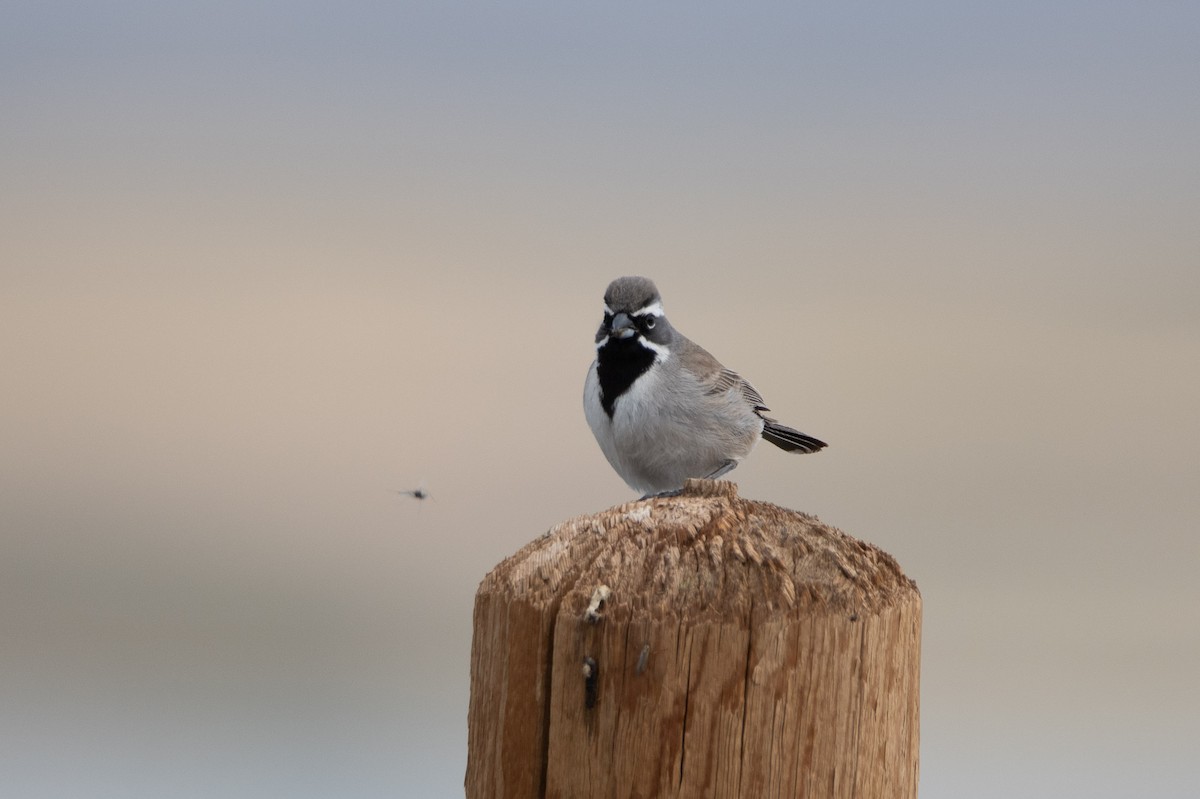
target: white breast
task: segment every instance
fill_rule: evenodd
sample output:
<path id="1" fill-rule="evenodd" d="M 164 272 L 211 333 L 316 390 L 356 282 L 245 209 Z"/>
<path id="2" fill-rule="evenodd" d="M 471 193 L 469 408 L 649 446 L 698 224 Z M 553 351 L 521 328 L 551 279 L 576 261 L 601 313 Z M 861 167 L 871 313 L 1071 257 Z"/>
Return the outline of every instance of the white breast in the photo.
<path id="1" fill-rule="evenodd" d="M 764 423 L 735 388 L 716 395 L 710 394 L 689 372 L 671 371 L 668 364 L 656 363 L 630 385 L 615 403 L 613 417 L 609 417 L 601 404 L 597 365 L 593 362 L 585 383 L 584 404 L 586 418 L 607 460 L 626 483 L 642 493 L 651 494 L 680 487 L 687 477 L 702 477 L 713 472 L 728 460 L 739 461 L 751 452 L 759 438 Z"/>
<path id="2" fill-rule="evenodd" d="M 597 364 L 593 362 L 585 382 L 584 401 L 585 416 L 602 451 L 612 467 L 625 482 L 636 490 L 646 493 L 652 493 L 673 487 L 662 485 L 647 472 L 648 465 L 656 461 L 657 449 L 662 437 L 661 430 L 665 409 L 660 383 L 664 375 L 660 364 L 656 363 L 630 385 L 615 403 L 613 417 L 609 417 L 601 403 Z"/>
<path id="3" fill-rule="evenodd" d="M 609 417 L 601 402 L 601 394 L 596 361 L 589 369 L 584 388 L 584 408 L 587 421 L 602 451 L 612 467 L 624 481 L 639 490 L 643 490 L 636 483 L 633 464 L 628 463 L 621 453 L 629 453 L 628 443 L 634 430 L 634 420 L 640 419 L 644 426 L 648 413 L 653 413 L 653 407 L 648 398 L 652 386 L 659 378 L 657 363 L 642 375 L 622 394 L 615 404 L 613 418 Z"/>

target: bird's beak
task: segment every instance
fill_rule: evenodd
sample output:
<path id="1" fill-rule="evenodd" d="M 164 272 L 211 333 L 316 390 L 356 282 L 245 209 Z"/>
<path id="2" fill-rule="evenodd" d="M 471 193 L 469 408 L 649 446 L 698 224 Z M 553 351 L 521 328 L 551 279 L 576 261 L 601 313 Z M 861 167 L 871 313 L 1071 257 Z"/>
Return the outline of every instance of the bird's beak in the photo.
<path id="1" fill-rule="evenodd" d="M 635 334 L 636 330 L 629 315 L 625 313 L 617 313 L 612 319 L 610 326 L 610 335 L 619 339 L 625 339 Z"/>

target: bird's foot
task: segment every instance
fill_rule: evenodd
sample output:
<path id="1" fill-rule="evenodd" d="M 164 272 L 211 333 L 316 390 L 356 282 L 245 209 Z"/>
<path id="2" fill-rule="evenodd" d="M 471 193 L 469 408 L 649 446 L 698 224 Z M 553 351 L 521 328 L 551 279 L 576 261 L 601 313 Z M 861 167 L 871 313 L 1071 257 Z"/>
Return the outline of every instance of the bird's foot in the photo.
<path id="1" fill-rule="evenodd" d="M 673 497 L 681 495 L 684 490 L 681 488 L 676 489 L 646 494 L 641 497 L 639 501 L 657 498 L 662 498 Z"/>
<path id="2" fill-rule="evenodd" d="M 715 470 L 711 473 L 706 475 L 704 479 L 716 480 L 730 471 L 738 465 L 738 461 L 731 459 L 727 459 Z"/>

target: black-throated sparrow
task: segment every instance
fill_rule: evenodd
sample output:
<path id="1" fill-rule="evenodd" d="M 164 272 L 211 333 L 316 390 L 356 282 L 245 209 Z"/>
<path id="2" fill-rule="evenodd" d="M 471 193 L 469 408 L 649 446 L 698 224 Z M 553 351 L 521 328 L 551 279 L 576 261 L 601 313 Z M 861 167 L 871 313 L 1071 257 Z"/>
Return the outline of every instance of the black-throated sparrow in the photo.
<path id="1" fill-rule="evenodd" d="M 712 355 L 674 329 L 664 315 L 661 297 L 653 281 L 643 277 L 621 277 L 611 283 L 605 294 L 605 315 L 596 337 L 597 356 L 584 383 L 584 411 L 589 424 L 609 463 L 628 485 L 647 496 L 677 492 L 687 478 L 717 478 L 731 470 L 753 450 L 760 436 L 786 451 L 808 453 L 823 449 L 827 444 L 762 415 L 767 409 L 760 394 L 738 374 L 722 366 Z"/>

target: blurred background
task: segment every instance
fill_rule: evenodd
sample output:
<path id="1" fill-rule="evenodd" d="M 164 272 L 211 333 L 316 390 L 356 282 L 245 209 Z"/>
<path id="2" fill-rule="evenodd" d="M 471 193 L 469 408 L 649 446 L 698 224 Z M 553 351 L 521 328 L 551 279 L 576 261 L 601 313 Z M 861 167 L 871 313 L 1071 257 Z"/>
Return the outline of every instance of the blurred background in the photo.
<path id="1" fill-rule="evenodd" d="M 674 325 L 752 380 L 781 420 L 831 443 L 824 453 L 799 459 L 764 445 L 733 474 L 743 495 L 803 510 L 893 553 L 925 595 L 921 785 L 923 798 L 1200 796 L 1200 582 L 1200 96 L 1200 5 L 1183 3 L 756 4 L 753 8 L 682 3 L 6 3 L 0 46 L 0 765 L 7 795 L 25 797 L 437 797 L 462 795 L 473 591 L 490 567 L 559 521 L 633 498 L 603 459 L 582 416 L 581 393 L 606 283 L 624 273 L 654 277 Z M 425 501 L 395 493 L 424 486 Z"/>

